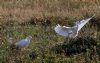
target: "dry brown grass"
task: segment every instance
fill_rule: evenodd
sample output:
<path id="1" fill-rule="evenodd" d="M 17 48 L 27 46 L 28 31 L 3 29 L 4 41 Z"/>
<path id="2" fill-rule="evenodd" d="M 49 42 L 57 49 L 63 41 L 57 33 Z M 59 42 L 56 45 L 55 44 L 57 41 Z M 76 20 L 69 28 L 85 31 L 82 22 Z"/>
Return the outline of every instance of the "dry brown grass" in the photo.
<path id="1" fill-rule="evenodd" d="M 5 22 L 9 21 L 13 20 L 11 21 L 23 22 L 28 21 L 30 18 L 35 17 L 38 19 L 41 18 L 45 17 L 43 16 L 49 17 L 53 16 L 54 17 L 58 17 L 56 16 L 63 17 L 69 16 L 72 17 L 79 17 L 77 18 L 83 17 L 87 15 L 91 15 L 96 14 L 98 16 L 100 12 L 99 9 L 100 11 L 100 1 L 98 0 L 69 0 L 71 1 L 67 0 L 1 0 L 0 3 L 0 21 L 5 23 Z"/>

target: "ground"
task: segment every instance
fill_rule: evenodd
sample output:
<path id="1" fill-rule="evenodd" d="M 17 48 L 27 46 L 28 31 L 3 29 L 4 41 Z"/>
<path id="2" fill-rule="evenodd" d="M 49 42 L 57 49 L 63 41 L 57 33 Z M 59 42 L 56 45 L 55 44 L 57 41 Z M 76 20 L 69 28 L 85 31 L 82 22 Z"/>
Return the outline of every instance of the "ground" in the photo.
<path id="1" fill-rule="evenodd" d="M 0 0 L 0 45 L 0 63 L 67 63 L 65 62 L 70 63 L 99 63 L 100 61 L 100 38 L 100 20 L 99 15 L 100 11 L 100 1 L 98 0 L 69 0 L 71 1 L 65 0 Z M 90 17 L 95 14 L 95 17 L 88 23 L 83 27 L 81 31 L 79 31 L 78 37 L 74 39 L 66 39 L 63 37 L 55 33 L 54 28 L 57 24 L 59 24 L 67 26 L 73 26 L 75 22 L 84 18 L 86 18 Z M 14 48 L 14 46 L 9 45 L 8 41 L 9 37 L 12 37 L 14 39 L 13 42 L 16 42 L 27 37 L 27 36 L 31 35 L 33 37 L 29 45 L 29 46 L 26 47 L 19 50 L 19 49 Z"/>

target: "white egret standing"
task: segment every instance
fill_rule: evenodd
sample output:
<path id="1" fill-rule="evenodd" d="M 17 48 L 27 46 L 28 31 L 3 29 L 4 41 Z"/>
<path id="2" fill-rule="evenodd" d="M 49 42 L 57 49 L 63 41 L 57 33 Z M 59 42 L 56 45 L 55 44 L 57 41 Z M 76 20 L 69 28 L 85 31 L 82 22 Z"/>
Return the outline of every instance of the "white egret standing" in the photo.
<path id="1" fill-rule="evenodd" d="M 78 33 L 84 25 L 90 21 L 94 16 L 94 15 L 91 17 L 86 19 L 80 20 L 82 21 L 77 21 L 73 27 L 68 27 L 59 25 L 59 24 L 54 28 L 55 32 L 62 36 L 66 37 L 75 38 L 78 34 Z"/>
<path id="2" fill-rule="evenodd" d="M 28 36 L 28 37 L 25 38 L 27 39 L 23 39 L 16 43 L 15 44 L 16 47 L 19 48 L 27 46 L 30 42 L 30 41 L 32 38 L 32 36 Z"/>

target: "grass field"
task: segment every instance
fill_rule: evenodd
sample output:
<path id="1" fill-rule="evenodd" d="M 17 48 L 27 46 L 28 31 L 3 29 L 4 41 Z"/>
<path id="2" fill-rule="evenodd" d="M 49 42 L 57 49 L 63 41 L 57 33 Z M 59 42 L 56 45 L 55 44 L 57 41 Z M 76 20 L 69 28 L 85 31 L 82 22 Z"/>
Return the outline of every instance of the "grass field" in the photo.
<path id="1" fill-rule="evenodd" d="M 99 12 L 100 14 L 100 1 L 98 0 L 69 0 L 71 1 L 67 0 L 0 0 L 0 63 L 100 63 L 100 21 Z M 83 28 L 79 33 L 78 37 L 74 39 L 66 39 L 63 37 L 55 33 L 54 28 L 58 23 L 62 25 L 71 26 L 77 21 L 83 19 L 83 18 L 87 18 L 93 15 L 95 14 L 95 17 L 85 26 Z M 33 37 L 28 47 L 23 48 L 20 50 L 15 49 L 9 45 L 8 41 L 9 37 L 13 37 L 13 42 L 16 42 L 22 39 L 30 35 Z"/>

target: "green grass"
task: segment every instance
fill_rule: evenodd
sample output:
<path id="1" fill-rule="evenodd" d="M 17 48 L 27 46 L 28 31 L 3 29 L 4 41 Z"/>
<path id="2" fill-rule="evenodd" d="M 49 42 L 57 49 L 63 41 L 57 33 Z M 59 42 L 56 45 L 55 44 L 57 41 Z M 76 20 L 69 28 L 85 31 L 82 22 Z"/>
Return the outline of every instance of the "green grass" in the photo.
<path id="1" fill-rule="evenodd" d="M 5 27 L 5 29 L 1 29 L 1 39 L 0 54 L 0 63 L 42 63 L 40 62 L 47 63 L 67 63 L 65 62 L 70 63 L 86 63 L 84 62 L 98 63 L 100 62 L 99 59 L 99 57 L 95 55 L 93 56 L 94 59 L 92 60 L 90 60 L 89 56 L 92 51 L 90 48 L 87 52 L 84 53 L 73 55 L 70 57 L 68 57 L 63 54 L 58 54 L 51 50 L 51 48 L 55 46 L 57 43 L 61 43 L 62 41 L 62 44 L 65 40 L 64 38 L 56 34 L 53 29 L 55 27 L 54 23 L 52 24 L 50 25 L 52 26 L 46 26 L 46 27 L 42 25 L 27 25 L 25 26 L 17 25 Z M 30 35 L 32 35 L 33 38 L 29 46 L 30 47 L 27 47 L 21 50 L 12 50 L 9 45 L 7 41 L 7 40 L 9 37 L 9 36 L 14 38 L 15 43 L 16 42 Z M 100 32 L 96 32 L 98 31 L 94 28 L 96 27 L 90 27 L 90 25 L 88 24 L 79 32 L 79 36 L 82 37 L 88 36 L 92 37 L 95 35 L 92 33 L 97 33 L 97 37 L 98 36 L 95 40 L 98 44 L 100 42 L 99 37 L 100 39 Z M 36 53 L 36 58 L 32 60 L 29 56 L 29 54 L 33 51 L 37 52 Z M 98 52 L 94 53 L 96 54 Z"/>

